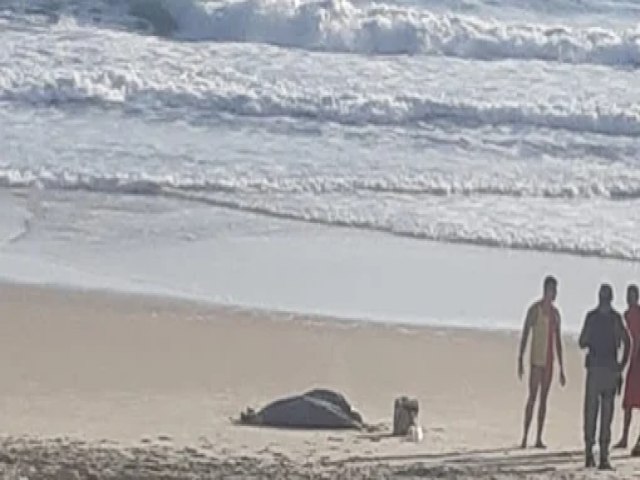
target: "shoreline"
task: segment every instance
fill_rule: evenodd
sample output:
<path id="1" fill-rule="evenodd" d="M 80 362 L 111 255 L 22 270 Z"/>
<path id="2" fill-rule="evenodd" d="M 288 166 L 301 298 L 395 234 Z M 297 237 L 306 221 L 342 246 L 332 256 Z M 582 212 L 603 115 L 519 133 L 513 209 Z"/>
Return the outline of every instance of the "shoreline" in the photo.
<path id="1" fill-rule="evenodd" d="M 45 192 L 48 209 L 54 210 L 67 202 L 88 204 L 80 215 L 92 218 L 92 211 L 105 209 L 113 218 L 102 225 L 94 238 L 70 233 L 59 238 L 46 227 L 41 231 L 35 229 L 15 242 L 4 243 L 0 252 L 0 269 L 6 282 L 56 286 L 167 297 L 234 308 L 270 312 L 299 312 L 307 315 L 381 323 L 442 326 L 517 331 L 521 328 L 526 309 L 540 294 L 542 278 L 551 273 L 560 281 L 558 302 L 565 332 L 579 333 L 586 312 L 594 305 L 599 284 L 606 281 L 614 286 L 618 305 L 622 305 L 627 284 L 640 282 L 640 263 L 579 257 L 557 253 L 542 253 L 414 240 L 381 234 L 265 218 L 256 215 L 167 200 L 160 206 L 165 215 L 187 214 L 208 227 L 209 234 L 198 235 L 191 232 L 192 225 L 177 237 L 153 235 L 150 244 L 140 232 L 125 237 L 121 216 L 130 209 L 137 213 L 139 198 L 118 198 L 122 212 L 111 205 L 112 198 L 84 192 Z M 16 218 L 31 218 L 23 199 L 15 199 Z M 112 229 L 111 222 L 118 233 L 112 239 L 103 231 Z M 141 227 L 153 218 L 138 217 Z M 86 235 L 97 227 L 91 224 Z"/>

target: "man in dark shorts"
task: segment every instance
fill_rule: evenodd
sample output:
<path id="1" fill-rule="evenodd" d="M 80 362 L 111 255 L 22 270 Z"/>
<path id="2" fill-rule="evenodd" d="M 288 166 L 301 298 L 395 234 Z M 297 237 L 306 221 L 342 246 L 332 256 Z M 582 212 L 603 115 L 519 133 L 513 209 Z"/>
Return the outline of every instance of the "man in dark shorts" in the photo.
<path id="1" fill-rule="evenodd" d="M 587 371 L 584 406 L 584 425 L 585 459 L 587 468 L 595 467 L 593 452 L 598 414 L 600 414 L 600 460 L 599 469 L 604 470 L 612 470 L 609 460 L 609 449 L 611 438 L 611 424 L 613 419 L 615 395 L 621 391 L 622 383 L 622 372 L 629 358 L 630 350 L 630 340 L 620 314 L 612 308 L 613 294 L 611 286 L 605 284 L 600 287 L 598 307 L 588 313 L 578 342 L 582 349 L 587 349 L 586 366 Z M 624 346 L 622 360 L 618 361 L 620 346 Z"/>
<path id="2" fill-rule="evenodd" d="M 563 387 L 566 381 L 564 372 L 559 311 L 554 305 L 557 294 L 557 280 L 551 276 L 547 276 L 544 281 L 542 298 L 531 305 L 527 311 L 520 344 L 518 362 L 518 375 L 521 380 L 524 374 L 524 353 L 530 336 L 531 337 L 530 354 L 529 393 L 525 409 L 524 430 L 521 447 L 526 448 L 536 400 L 539 392 L 538 426 L 535 448 L 545 448 L 542 438 L 543 430 L 546 416 L 548 396 L 553 376 L 554 349 L 557 355 L 560 368 L 560 382 Z"/>

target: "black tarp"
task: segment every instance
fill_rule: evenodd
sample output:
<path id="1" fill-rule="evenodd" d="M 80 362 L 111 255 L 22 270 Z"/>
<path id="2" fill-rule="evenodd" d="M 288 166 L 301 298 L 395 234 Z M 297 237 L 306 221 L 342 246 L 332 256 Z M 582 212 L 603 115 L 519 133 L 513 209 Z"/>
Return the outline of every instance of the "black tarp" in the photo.
<path id="1" fill-rule="evenodd" d="M 316 389 L 302 395 L 298 395 L 274 401 L 256 413 L 250 410 L 241 416 L 241 423 L 266 426 L 288 428 L 331 429 L 363 429 L 362 417 L 354 411 L 344 396 L 334 391 L 323 389 Z"/>

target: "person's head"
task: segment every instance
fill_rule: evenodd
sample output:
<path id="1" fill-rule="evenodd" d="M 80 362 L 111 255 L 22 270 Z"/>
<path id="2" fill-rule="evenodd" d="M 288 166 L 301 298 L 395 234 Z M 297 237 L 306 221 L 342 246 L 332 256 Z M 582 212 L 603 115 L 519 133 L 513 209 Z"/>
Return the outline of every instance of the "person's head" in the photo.
<path id="1" fill-rule="evenodd" d="M 638 286 L 634 284 L 628 286 L 627 291 L 627 302 L 630 307 L 638 304 L 639 298 L 640 297 L 639 292 Z"/>
<path id="2" fill-rule="evenodd" d="M 612 287 L 608 284 L 602 284 L 599 290 L 599 307 L 611 307 L 613 300 L 613 292 Z"/>
<path id="3" fill-rule="evenodd" d="M 544 278 L 543 287 L 543 300 L 551 303 L 555 301 L 557 295 L 557 291 L 558 283 L 556 278 L 552 276 L 548 276 Z"/>

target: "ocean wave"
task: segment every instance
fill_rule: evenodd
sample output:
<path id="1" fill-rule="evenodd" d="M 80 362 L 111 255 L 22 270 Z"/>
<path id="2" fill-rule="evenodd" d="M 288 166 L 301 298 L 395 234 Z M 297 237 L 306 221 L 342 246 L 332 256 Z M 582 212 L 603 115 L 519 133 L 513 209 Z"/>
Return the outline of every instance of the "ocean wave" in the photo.
<path id="1" fill-rule="evenodd" d="M 426 10 L 384 4 L 356 5 L 347 0 L 328 0 L 305 2 L 294 0 L 246 0 L 225 3 L 176 0 L 140 1 L 131 0 L 132 12 L 149 23 L 156 32 L 173 38 L 194 41 L 243 42 L 265 43 L 279 46 L 320 51 L 385 55 L 408 54 L 439 55 L 478 60 L 522 59 L 635 67 L 640 66 L 640 27 L 619 31 L 600 28 L 576 28 L 560 25 L 518 24 L 445 13 L 434 13 Z"/>
<path id="2" fill-rule="evenodd" d="M 169 199 L 275 218 L 284 220 L 371 231 L 422 240 L 514 249 L 555 252 L 577 255 L 640 261 L 640 251 L 633 226 L 628 226 L 616 215 L 629 210 L 630 206 L 600 208 L 602 233 L 609 232 L 611 237 L 604 237 L 592 230 L 591 223 L 580 221 L 580 212 L 593 212 L 592 199 L 576 204 L 576 198 L 559 193 L 555 200 L 525 198 L 525 192 L 515 193 L 522 198 L 501 200 L 494 195 L 509 194 L 510 190 L 490 192 L 481 187 L 456 193 L 450 188 L 448 204 L 443 204 L 437 199 L 426 199 L 409 195 L 404 199 L 399 197 L 398 189 L 379 188 L 378 196 L 362 197 L 361 185 L 354 180 L 351 195 L 346 195 L 344 183 L 337 191 L 326 191 L 326 195 L 305 195 L 287 194 L 266 182 L 260 187 L 249 182 L 225 182 L 181 181 L 169 178 L 161 179 L 120 176 L 106 178 L 66 173 L 57 174 L 3 169 L 0 173 L 0 186 L 25 187 L 119 195 L 126 194 Z M 640 188 L 632 186 L 618 198 L 640 198 Z M 520 212 L 512 222 L 503 215 L 508 211 L 513 215 L 514 209 Z M 599 195 L 608 196 L 604 189 Z M 472 200 L 468 196 L 481 197 Z"/>
<path id="3" fill-rule="evenodd" d="M 321 207 L 303 207 L 280 204 L 223 195 L 216 197 L 167 188 L 161 194 L 171 198 L 285 220 L 303 222 L 331 227 L 365 230 L 418 240 L 520 250 L 560 253 L 578 256 L 593 257 L 631 261 L 640 261 L 640 247 L 634 240 L 621 242 L 609 239 L 595 238 L 588 237 L 589 230 L 562 222 L 559 229 L 534 228 L 528 231 L 513 225 L 494 225 L 472 226 L 479 220 L 472 215 L 465 219 L 457 217 L 455 221 L 440 219 L 437 214 L 425 223 L 418 214 L 414 217 L 408 212 L 375 214 L 367 207 L 363 210 L 346 208 L 342 205 L 333 206 L 329 203 Z"/>
<path id="4" fill-rule="evenodd" d="M 326 195 L 337 194 L 351 196 L 380 194 L 381 198 L 385 195 L 439 197 L 495 197 L 585 200 L 598 198 L 617 201 L 640 200 L 640 178 L 614 178 L 599 181 L 575 180 L 571 182 L 559 183 L 552 178 L 547 181 L 533 178 L 517 180 L 483 178 L 479 175 L 467 178 L 455 178 L 451 175 L 421 174 L 390 175 L 370 178 L 342 174 L 338 176 L 298 176 L 246 175 L 234 176 L 220 175 L 216 178 L 207 178 L 203 175 L 193 176 L 122 174 L 108 176 L 67 171 L 38 170 L 11 168 L 0 168 L 0 188 L 28 188 L 35 187 L 56 190 L 80 190 L 90 192 L 114 194 L 157 195 L 167 191 L 189 194 L 274 195 Z"/>
<path id="5" fill-rule="evenodd" d="M 409 126 L 424 123 L 444 122 L 464 127 L 495 126 L 525 126 L 610 135 L 629 136 L 640 136 L 640 104 L 624 108 L 614 105 L 607 107 L 588 103 L 546 104 L 506 102 L 502 103 L 420 95 L 405 95 L 358 93 L 340 93 L 304 91 L 294 85 L 276 84 L 246 85 L 224 79 L 187 78 L 183 83 L 167 83 L 137 76 L 134 72 L 108 70 L 98 73 L 49 73 L 43 78 L 27 79 L 22 73 L 15 78 L 10 75 L 0 76 L 0 100 L 50 106 L 89 104 L 106 107 L 119 105 L 124 108 L 152 110 L 159 115 L 175 116 L 175 110 L 183 111 L 186 118 L 206 118 L 221 114 L 260 118 L 279 117 L 328 122 L 347 125 Z"/>
<path id="6" fill-rule="evenodd" d="M 292 221 L 325 225 L 329 227 L 359 229 L 423 240 L 493 247 L 565 253 L 575 255 L 640 261 L 640 247 L 637 243 L 633 220 L 628 222 L 629 200 L 640 200 L 640 182 L 629 182 L 626 186 L 618 181 L 603 185 L 504 185 L 447 183 L 442 179 L 434 178 L 430 187 L 425 180 L 397 179 L 397 183 L 376 179 L 291 179 L 287 180 L 232 178 L 216 180 L 130 175 L 125 174 L 106 177 L 68 172 L 35 171 L 4 168 L 0 170 L 0 187 L 42 189 L 51 191 L 84 192 L 113 195 L 133 195 L 169 199 Z M 589 212 L 602 229 L 594 232 L 590 223 L 580 219 Z"/>
<path id="7" fill-rule="evenodd" d="M 71 15 L 82 22 L 158 35 L 175 40 L 197 41 L 262 43 L 284 47 L 317 51 L 365 54 L 395 55 L 399 54 L 447 56 L 475 60 L 495 60 L 514 59 L 596 64 L 632 68 L 640 67 L 640 26 L 623 29 L 530 23 L 517 23 L 482 18 L 477 11 L 474 16 L 382 3 L 353 3 L 348 0 L 250 0 L 228 1 L 170 0 L 70 0 L 55 2 L 35 0 L 27 11 L 35 15 L 45 16 L 49 21 Z M 9 1 L 4 11 L 26 11 Z"/>

